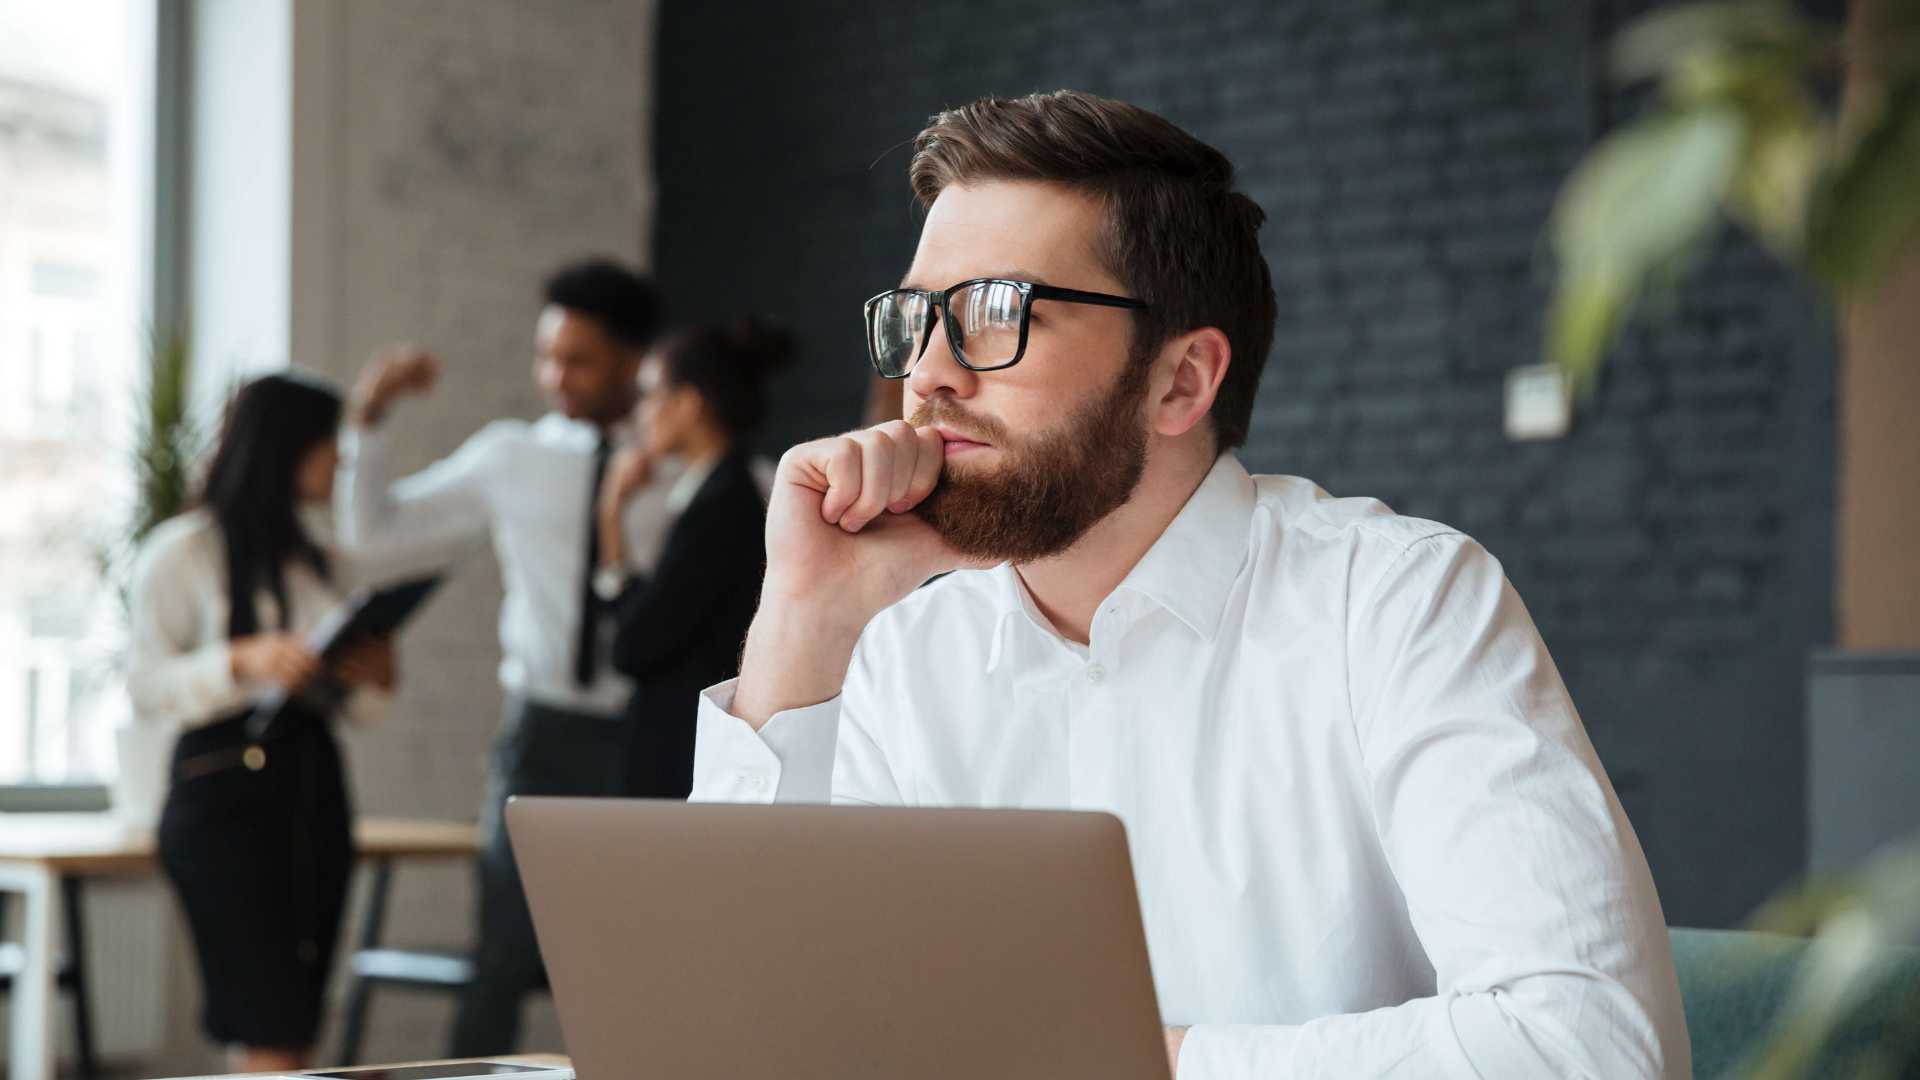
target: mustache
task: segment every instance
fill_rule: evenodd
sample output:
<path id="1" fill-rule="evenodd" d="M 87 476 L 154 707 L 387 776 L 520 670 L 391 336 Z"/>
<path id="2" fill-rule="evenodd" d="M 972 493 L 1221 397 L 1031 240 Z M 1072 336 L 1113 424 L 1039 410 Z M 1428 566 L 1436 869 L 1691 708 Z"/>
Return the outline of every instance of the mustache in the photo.
<path id="1" fill-rule="evenodd" d="M 1005 445 L 1011 441 L 1006 427 L 994 418 L 972 414 L 958 406 L 950 397 L 936 396 L 923 400 L 907 420 L 912 427 L 921 428 L 939 424 L 971 439 L 994 445 Z"/>

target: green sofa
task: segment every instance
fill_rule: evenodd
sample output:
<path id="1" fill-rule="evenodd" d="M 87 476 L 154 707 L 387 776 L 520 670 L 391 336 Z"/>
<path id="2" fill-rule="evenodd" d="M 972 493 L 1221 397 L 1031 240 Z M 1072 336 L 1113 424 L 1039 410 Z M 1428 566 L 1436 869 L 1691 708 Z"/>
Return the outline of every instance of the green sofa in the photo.
<path id="1" fill-rule="evenodd" d="M 1777 1015 L 1787 1000 L 1808 942 L 1803 939 L 1751 932 L 1673 928 L 1670 933 L 1692 1048 L 1693 1075 L 1699 1080 L 1736 1076 L 1743 1059 L 1771 1033 Z M 1897 1016 L 1910 1039 L 1920 1036 L 1920 949 L 1905 948 L 1893 958 L 1893 976 L 1842 1028 L 1816 1058 L 1806 1076 L 1843 1078 L 1864 1074 L 1868 1055 L 1886 1042 L 1890 1022 Z M 1920 1080 L 1920 1046 L 1909 1041 L 1892 1072 L 1871 1074 Z"/>

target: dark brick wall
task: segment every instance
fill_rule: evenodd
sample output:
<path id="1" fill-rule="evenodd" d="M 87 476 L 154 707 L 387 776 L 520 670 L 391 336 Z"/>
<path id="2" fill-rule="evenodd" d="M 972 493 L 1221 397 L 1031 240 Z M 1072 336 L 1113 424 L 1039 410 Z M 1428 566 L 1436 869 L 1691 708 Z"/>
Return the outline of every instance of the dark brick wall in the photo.
<path id="1" fill-rule="evenodd" d="M 1569 439 L 1516 446 L 1501 434 L 1501 382 L 1509 367 L 1535 361 L 1547 274 L 1542 229 L 1557 183 L 1598 132 L 1639 105 L 1598 85 L 1599 48 L 1627 0 L 1371 0 L 897 3 L 669 3 L 659 39 L 657 266 L 680 317 L 768 312 L 800 332 L 804 355 L 780 384 L 769 448 L 853 425 L 866 383 L 858 304 L 905 269 L 918 229 L 905 183 L 906 144 L 932 110 L 979 96 L 1072 86 L 1137 101 L 1225 149 L 1270 217 L 1263 239 L 1281 298 L 1281 319 L 1246 460 L 1254 470 L 1308 475 L 1336 493 L 1379 495 L 1402 512 L 1444 520 L 1475 534 L 1501 559 L 1538 621 L 1638 828 L 1673 923 L 1730 924 L 1799 870 L 1804 860 L 1803 668 L 1808 648 L 1830 641 L 1834 343 L 1818 304 L 1747 242 L 1730 236 L 1654 326 L 1634 332 Z"/>

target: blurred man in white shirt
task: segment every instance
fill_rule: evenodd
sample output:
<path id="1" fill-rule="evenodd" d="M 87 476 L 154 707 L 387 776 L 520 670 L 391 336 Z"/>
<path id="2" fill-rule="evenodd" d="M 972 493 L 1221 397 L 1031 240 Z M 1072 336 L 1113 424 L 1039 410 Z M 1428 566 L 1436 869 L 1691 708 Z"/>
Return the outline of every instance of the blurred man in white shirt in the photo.
<path id="1" fill-rule="evenodd" d="M 336 524 L 344 546 L 363 549 L 435 547 L 491 537 L 505 587 L 499 626 L 505 717 L 491 759 L 482 817 L 484 850 L 479 863 L 475 980 L 462 997 L 451 1043 L 454 1057 L 494 1055 L 516 1048 L 522 995 L 542 981 L 542 964 L 500 811 L 510 794 L 615 795 L 627 736 L 621 717 L 633 684 L 610 667 L 611 618 L 591 584 L 599 559 L 593 514 L 611 453 L 634 440 L 630 427 L 639 364 L 657 329 L 657 296 L 652 282 L 609 260 L 591 259 L 561 267 L 547 279 L 535 336 L 534 378 L 552 411 L 532 423 L 510 418 L 487 424 L 447 457 L 401 480 L 390 478 L 388 414 L 399 399 L 429 393 L 441 373 L 441 362 L 422 348 L 401 345 L 384 349 L 366 366 L 351 396 L 336 498 Z M 631 500 L 624 511 L 625 563 L 650 566 L 666 528 L 668 482 Z M 670 482 L 679 466 L 662 462 Z"/>
<path id="2" fill-rule="evenodd" d="M 869 355 L 881 376 L 905 379 L 904 420 L 798 446 L 782 459 L 768 513 L 769 570 L 738 678 L 703 695 L 694 798 L 1112 810 L 1127 823 L 1171 1058 L 1179 1078 L 1687 1076 L 1690 1055 L 1664 922 L 1643 854 L 1528 614 L 1491 555 L 1459 532 L 1289 477 L 1251 477 L 1230 452 L 1244 442 L 1276 312 L 1269 274 L 1256 239 L 1263 212 L 1234 188 L 1230 162 L 1163 119 L 1126 104 L 1066 91 L 1011 101 L 988 99 L 937 116 L 918 139 L 910 177 L 927 219 L 904 284 L 867 302 Z"/>

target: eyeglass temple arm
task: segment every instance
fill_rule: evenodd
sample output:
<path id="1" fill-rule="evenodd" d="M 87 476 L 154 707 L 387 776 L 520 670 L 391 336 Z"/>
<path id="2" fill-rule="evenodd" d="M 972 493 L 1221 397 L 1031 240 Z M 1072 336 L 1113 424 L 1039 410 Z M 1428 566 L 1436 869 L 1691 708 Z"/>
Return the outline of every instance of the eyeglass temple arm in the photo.
<path id="1" fill-rule="evenodd" d="M 1030 287 L 1032 299 L 1048 299 L 1121 308 L 1144 309 L 1149 305 L 1139 299 L 1037 284 Z"/>

